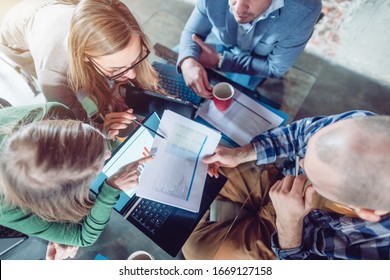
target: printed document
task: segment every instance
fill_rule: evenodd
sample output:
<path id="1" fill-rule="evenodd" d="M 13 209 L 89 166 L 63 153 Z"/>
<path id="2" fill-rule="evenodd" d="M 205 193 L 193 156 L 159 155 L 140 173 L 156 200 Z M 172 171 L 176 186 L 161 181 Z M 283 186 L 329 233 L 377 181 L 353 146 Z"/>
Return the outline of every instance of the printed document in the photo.
<path id="1" fill-rule="evenodd" d="M 284 119 L 266 107 L 260 104 L 238 90 L 236 89 L 230 106 L 226 111 L 222 112 L 219 111 L 212 100 L 208 100 L 201 105 L 197 112 L 197 115 L 224 134 L 240 146 L 247 144 L 251 141 L 253 137 L 266 130 L 277 127 L 283 123 Z"/>
<path id="2" fill-rule="evenodd" d="M 221 134 L 217 131 L 182 116 L 169 110 L 165 110 L 157 131 L 168 139 L 164 139 L 156 135 L 151 150 L 156 157 L 147 163 L 141 175 L 139 185 L 136 192 L 138 196 L 143 197 L 188 210 L 194 212 L 199 211 L 204 186 L 207 174 L 207 164 L 202 163 L 202 158 L 206 155 L 213 154 L 221 138 Z"/>

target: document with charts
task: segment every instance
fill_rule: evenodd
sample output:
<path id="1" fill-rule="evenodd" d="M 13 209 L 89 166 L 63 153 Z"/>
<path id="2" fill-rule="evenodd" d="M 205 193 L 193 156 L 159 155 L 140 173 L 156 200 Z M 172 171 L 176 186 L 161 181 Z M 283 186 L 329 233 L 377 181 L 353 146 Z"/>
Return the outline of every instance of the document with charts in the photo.
<path id="1" fill-rule="evenodd" d="M 138 196 L 143 197 L 188 210 L 194 212 L 199 212 L 204 185 L 206 179 L 208 166 L 202 162 L 202 158 L 206 155 L 213 154 L 215 149 L 219 142 L 221 137 L 220 133 L 206 126 L 184 117 L 169 110 L 165 110 L 157 131 L 168 138 L 166 139 L 156 136 L 151 149 L 155 155 L 155 158 L 147 163 L 140 178 L 139 186 L 136 192 Z"/>
<path id="2" fill-rule="evenodd" d="M 224 112 L 220 112 L 215 106 L 213 100 L 208 100 L 201 105 L 197 112 L 197 115 L 211 125 L 220 131 L 240 146 L 247 144 L 251 141 L 253 137 L 266 130 L 277 127 L 283 123 L 284 119 L 274 112 L 246 95 L 235 88 L 232 105 Z"/>

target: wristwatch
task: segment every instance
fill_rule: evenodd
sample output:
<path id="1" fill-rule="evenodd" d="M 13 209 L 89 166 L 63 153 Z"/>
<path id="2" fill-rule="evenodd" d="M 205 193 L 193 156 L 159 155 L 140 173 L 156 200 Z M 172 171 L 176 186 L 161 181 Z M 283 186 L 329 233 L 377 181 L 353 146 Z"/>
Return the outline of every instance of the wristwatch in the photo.
<path id="1" fill-rule="evenodd" d="M 219 58 L 216 68 L 219 69 L 220 69 L 222 65 L 223 55 L 222 53 L 218 53 Z"/>

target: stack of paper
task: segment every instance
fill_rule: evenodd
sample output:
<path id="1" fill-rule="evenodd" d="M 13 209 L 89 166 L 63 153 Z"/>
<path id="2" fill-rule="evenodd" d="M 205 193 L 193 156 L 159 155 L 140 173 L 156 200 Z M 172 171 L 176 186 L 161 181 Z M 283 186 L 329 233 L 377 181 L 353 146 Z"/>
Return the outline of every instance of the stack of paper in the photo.
<path id="1" fill-rule="evenodd" d="M 209 100 L 201 104 L 201 105 L 197 112 L 197 116 L 198 116 L 220 131 L 240 146 L 247 144 L 257 135 L 266 130 L 277 127 L 283 123 L 284 119 L 274 112 L 236 89 L 235 90 L 233 101 L 228 109 L 221 113 L 215 106 L 213 101 Z"/>

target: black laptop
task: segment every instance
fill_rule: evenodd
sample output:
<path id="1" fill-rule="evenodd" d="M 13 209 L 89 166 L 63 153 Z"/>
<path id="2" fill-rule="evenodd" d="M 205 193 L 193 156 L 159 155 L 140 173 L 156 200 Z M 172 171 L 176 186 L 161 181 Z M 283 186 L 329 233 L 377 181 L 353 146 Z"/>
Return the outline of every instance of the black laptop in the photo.
<path id="1" fill-rule="evenodd" d="M 180 250 L 198 223 L 226 182 L 226 178 L 221 175 L 218 179 L 207 176 L 203 193 L 199 212 L 195 213 L 168 205 L 143 198 L 137 197 L 136 192 L 128 193 L 122 193 L 117 204 L 114 207 L 124 218 L 135 226 L 166 252 L 174 257 L 178 254 Z M 143 127 L 137 127 L 115 151 L 105 165 L 102 172 L 98 176 L 91 186 L 92 191 L 96 194 L 101 183 L 108 177 L 125 164 L 146 156 L 151 153 L 150 148 L 153 142 L 154 134 Z M 160 119 L 157 113 L 153 113 L 144 120 L 144 124 L 157 131 Z"/>

